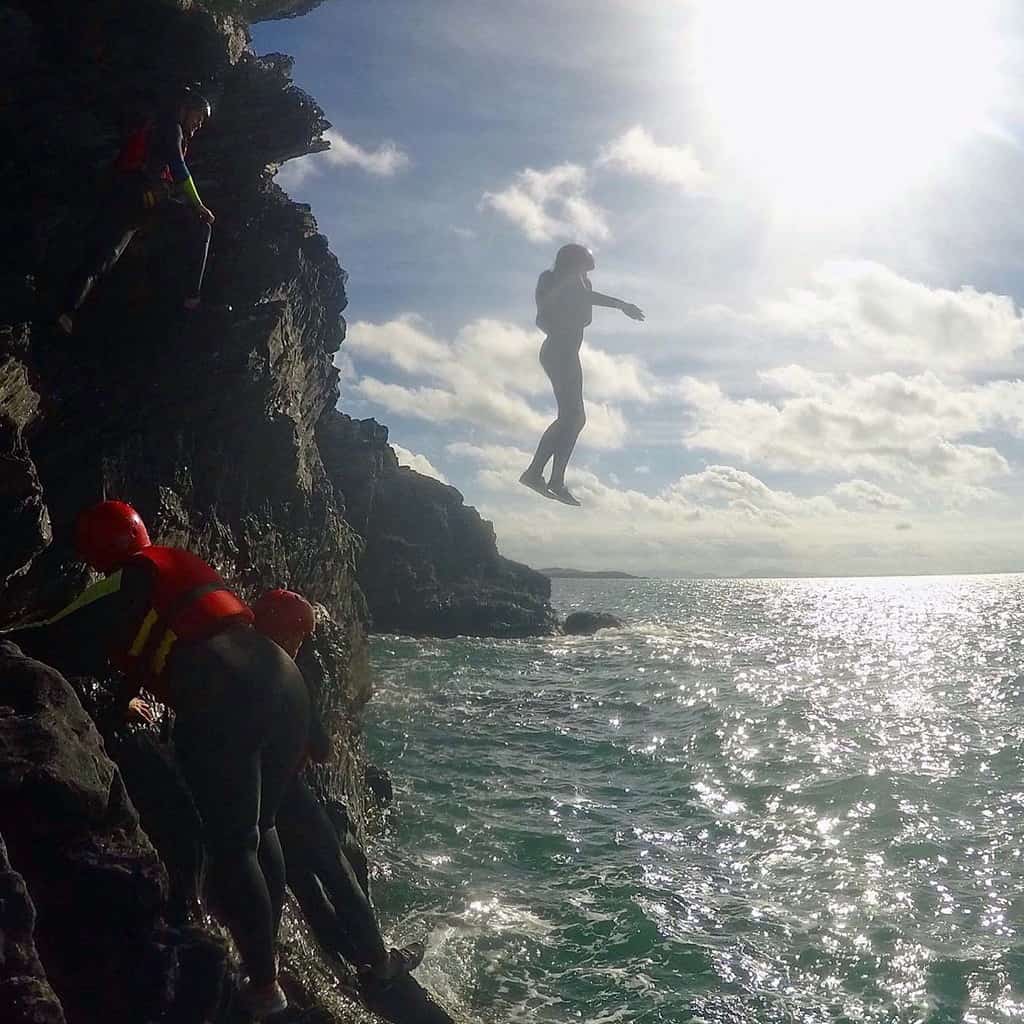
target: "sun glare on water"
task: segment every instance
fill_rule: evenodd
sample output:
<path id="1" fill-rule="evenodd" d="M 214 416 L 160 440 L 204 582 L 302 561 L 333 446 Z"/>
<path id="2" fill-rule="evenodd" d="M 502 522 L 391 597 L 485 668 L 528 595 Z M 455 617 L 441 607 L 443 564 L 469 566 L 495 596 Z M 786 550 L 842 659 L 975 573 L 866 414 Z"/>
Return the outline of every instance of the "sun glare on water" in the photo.
<path id="1" fill-rule="evenodd" d="M 998 91 L 998 39 L 991 0 L 700 0 L 697 8 L 695 57 L 702 102 L 724 155 L 776 206 L 816 213 L 851 214 L 921 184 L 973 134 L 986 128 Z"/>

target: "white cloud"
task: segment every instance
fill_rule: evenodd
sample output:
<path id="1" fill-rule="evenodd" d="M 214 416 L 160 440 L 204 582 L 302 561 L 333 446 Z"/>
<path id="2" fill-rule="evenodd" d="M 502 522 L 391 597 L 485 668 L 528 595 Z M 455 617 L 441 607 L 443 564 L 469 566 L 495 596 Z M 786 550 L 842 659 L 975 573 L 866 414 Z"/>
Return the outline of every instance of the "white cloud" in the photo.
<path id="1" fill-rule="evenodd" d="M 583 568 L 616 568 L 655 574 L 828 574 L 1012 568 L 1024 564 L 1024 535 L 1006 520 L 991 521 L 980 531 L 978 516 L 952 521 L 933 507 L 916 507 L 913 522 L 907 520 L 908 504 L 863 480 L 850 480 L 826 493 L 803 495 L 771 486 L 747 471 L 721 463 L 683 476 L 657 493 L 649 494 L 616 485 L 585 468 L 570 466 L 567 480 L 584 508 L 568 511 L 556 503 L 543 501 L 516 482 L 530 453 L 508 446 L 453 443 L 445 450 L 454 461 L 466 461 L 474 472 L 475 488 L 467 488 L 484 516 L 494 521 L 504 554 L 531 564 L 568 564 Z M 914 542 L 909 544 L 906 530 L 913 528 Z"/>
<path id="2" fill-rule="evenodd" d="M 846 356 L 891 366 L 916 367 L 957 372 L 983 368 L 990 373 L 1008 365 L 1024 345 L 1024 320 L 1013 298 L 964 286 L 956 290 L 935 288 L 904 278 L 881 264 L 864 261 L 834 261 L 826 263 L 804 288 L 791 290 L 781 299 L 761 303 L 753 317 L 755 324 L 770 331 L 805 339 L 808 345 L 820 346 L 823 341 Z"/>
<path id="3" fill-rule="evenodd" d="M 277 176 L 277 182 L 286 189 L 295 187 L 311 177 L 321 175 L 328 167 L 356 167 L 371 175 L 379 177 L 392 177 L 412 165 L 409 156 L 393 142 L 385 141 L 373 150 L 366 149 L 346 139 L 340 132 L 329 130 L 323 136 L 331 144 L 329 149 L 292 160 L 285 164 Z"/>
<path id="4" fill-rule="evenodd" d="M 481 209 L 492 209 L 513 223 L 533 242 L 547 243 L 556 239 L 595 242 L 606 240 L 610 234 L 604 211 L 589 198 L 587 170 L 578 164 L 564 163 L 543 171 L 527 168 L 518 174 L 514 182 L 499 192 L 485 192 L 480 203 Z"/>
<path id="5" fill-rule="evenodd" d="M 679 388 L 690 409 L 691 423 L 684 436 L 685 445 L 738 457 L 749 463 L 801 472 L 865 472 L 910 486 L 932 488 L 955 498 L 957 487 L 978 487 L 1010 474 L 1009 460 L 991 443 L 975 443 L 976 435 L 1001 431 L 1024 437 L 1024 381 L 952 386 L 929 372 L 910 377 L 888 372 L 861 377 L 812 372 L 797 365 L 760 373 L 762 381 L 779 394 L 771 400 L 728 397 L 716 384 L 685 377 Z"/>
<path id="6" fill-rule="evenodd" d="M 390 412 L 433 422 L 463 422 L 487 433 L 536 439 L 555 415 L 550 385 L 538 363 L 539 333 L 495 319 L 478 319 L 462 327 L 451 341 L 435 337 L 422 319 L 410 313 L 384 323 L 357 322 L 350 325 L 345 351 L 362 366 L 370 364 L 397 368 L 412 380 L 393 381 L 367 374 L 349 386 L 364 399 L 374 402 Z M 580 441 L 582 445 L 604 449 L 622 447 L 628 432 L 625 417 L 615 403 L 623 401 L 651 402 L 657 393 L 652 377 L 640 361 L 585 346 L 582 353 L 588 422 Z"/>
<path id="7" fill-rule="evenodd" d="M 432 477 L 445 484 L 449 483 L 447 477 L 431 463 L 427 457 L 421 454 L 415 453 L 391 440 L 390 444 L 398 459 L 400 466 L 406 466 L 424 475 Z"/>
<path id="8" fill-rule="evenodd" d="M 581 361 L 583 366 L 585 394 L 600 398 L 619 400 L 633 400 L 646 403 L 653 401 L 659 389 L 644 365 L 635 357 L 624 355 L 614 355 L 587 344 L 581 351 Z"/>
<path id="9" fill-rule="evenodd" d="M 885 511 L 901 511 L 910 507 L 910 503 L 907 499 L 891 493 L 868 481 L 857 479 L 853 479 L 841 483 L 832 488 L 831 495 L 835 502 L 840 505 L 862 511 L 880 510 Z"/>
<path id="10" fill-rule="evenodd" d="M 376 403 L 388 412 L 434 423 L 462 422 L 492 430 L 500 434 L 521 436 L 540 433 L 548 426 L 549 419 L 535 411 L 523 400 L 492 387 L 479 390 L 460 391 L 387 383 L 371 377 L 363 377 L 355 386 L 355 390 L 363 399 Z"/>
<path id="11" fill-rule="evenodd" d="M 687 191 L 696 192 L 707 186 L 709 177 L 691 147 L 677 147 L 658 144 L 646 129 L 637 124 L 603 149 L 597 161 L 598 166 L 607 166 L 627 174 L 650 179 L 664 184 L 678 186 Z"/>

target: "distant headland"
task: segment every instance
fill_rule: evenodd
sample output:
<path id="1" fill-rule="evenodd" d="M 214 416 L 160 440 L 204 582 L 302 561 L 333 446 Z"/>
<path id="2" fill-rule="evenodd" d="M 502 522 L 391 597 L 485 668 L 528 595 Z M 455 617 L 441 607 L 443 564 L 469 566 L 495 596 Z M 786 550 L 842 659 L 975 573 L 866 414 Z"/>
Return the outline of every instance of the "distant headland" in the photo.
<path id="1" fill-rule="evenodd" d="M 569 568 L 552 567 L 536 570 L 543 575 L 553 579 L 629 579 L 634 580 L 646 578 L 619 571 L 608 570 L 588 571 Z"/>

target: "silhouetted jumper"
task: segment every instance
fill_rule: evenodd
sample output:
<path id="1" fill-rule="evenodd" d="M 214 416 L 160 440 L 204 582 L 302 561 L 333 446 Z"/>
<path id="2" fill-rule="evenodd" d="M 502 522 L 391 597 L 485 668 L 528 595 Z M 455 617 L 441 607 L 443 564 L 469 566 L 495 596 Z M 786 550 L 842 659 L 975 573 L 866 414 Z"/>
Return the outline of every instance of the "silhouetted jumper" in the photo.
<path id="1" fill-rule="evenodd" d="M 634 320 L 644 321 L 644 314 L 637 306 L 592 290 L 588 274 L 596 266 L 591 252 L 582 245 L 571 243 L 560 247 L 553 268 L 540 274 L 535 293 L 537 310 L 536 323 L 546 334 L 540 350 L 540 361 L 552 384 L 557 405 L 557 416 L 543 434 L 532 462 L 520 478 L 520 482 L 543 495 L 574 506 L 581 504 L 565 486 L 565 471 L 578 437 L 586 422 L 583 398 L 583 380 L 580 352 L 585 328 L 591 323 L 593 305 L 618 309 Z M 550 480 L 545 482 L 543 473 L 549 460 L 553 460 Z"/>

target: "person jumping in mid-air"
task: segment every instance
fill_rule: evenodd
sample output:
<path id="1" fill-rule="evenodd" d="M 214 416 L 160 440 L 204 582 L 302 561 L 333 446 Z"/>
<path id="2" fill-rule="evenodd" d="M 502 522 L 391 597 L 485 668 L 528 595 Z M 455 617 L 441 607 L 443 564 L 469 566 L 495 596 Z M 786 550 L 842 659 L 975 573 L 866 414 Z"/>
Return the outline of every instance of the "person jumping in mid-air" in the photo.
<path id="1" fill-rule="evenodd" d="M 582 245 L 571 243 L 559 248 L 553 269 L 541 273 L 536 289 L 537 324 L 546 334 L 540 350 L 540 361 L 552 384 L 557 405 L 557 416 L 542 436 L 531 464 L 520 478 L 520 482 L 543 495 L 574 506 L 581 504 L 565 486 L 565 471 L 578 437 L 586 422 L 583 398 L 583 381 L 580 353 L 585 328 L 591 323 L 593 305 L 618 309 L 634 320 L 644 321 L 644 313 L 633 304 L 593 291 L 588 274 L 595 266 L 592 254 Z M 549 460 L 553 460 L 550 480 L 545 482 L 544 471 Z"/>
<path id="2" fill-rule="evenodd" d="M 189 235 L 189 248 L 185 258 L 188 264 L 190 281 L 183 306 L 189 313 L 201 308 L 200 294 L 215 217 L 201 199 L 185 160 L 188 144 L 211 115 L 210 103 L 200 94 L 186 88 L 172 107 L 144 124 L 126 138 L 115 162 L 116 182 L 111 197 L 96 221 L 83 264 L 73 277 L 56 324 L 68 336 L 74 328 L 73 316 L 85 301 L 97 281 L 114 267 L 138 230 L 151 221 L 180 218 Z"/>

